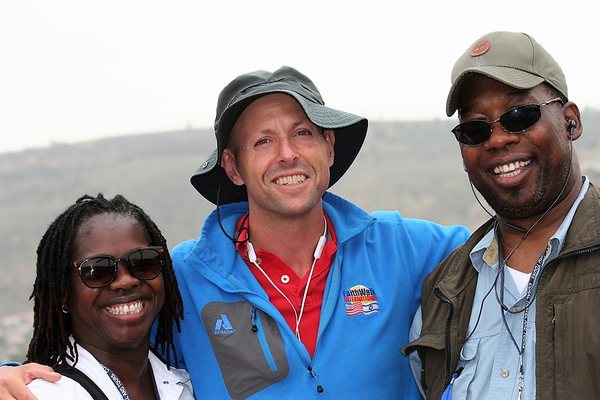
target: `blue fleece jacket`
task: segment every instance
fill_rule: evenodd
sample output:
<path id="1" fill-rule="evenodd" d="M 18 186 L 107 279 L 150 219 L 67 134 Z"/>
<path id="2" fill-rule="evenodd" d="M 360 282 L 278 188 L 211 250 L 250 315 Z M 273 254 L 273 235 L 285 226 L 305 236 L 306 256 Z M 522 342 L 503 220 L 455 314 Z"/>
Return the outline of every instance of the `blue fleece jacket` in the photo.
<path id="1" fill-rule="evenodd" d="M 316 348 L 312 359 L 279 312 L 273 306 L 230 240 L 225 237 L 218 224 L 216 212 L 209 215 L 202 229 L 199 239 L 186 241 L 175 247 L 171 253 L 184 303 L 185 313 L 181 333 L 175 334 L 179 360 L 189 371 L 197 399 L 415 399 L 419 396 L 409 368 L 408 360 L 401 355 L 399 349 L 408 342 L 409 327 L 419 303 L 422 281 L 435 265 L 468 237 L 468 231 L 460 226 L 444 227 L 428 221 L 404 218 L 399 213 L 382 211 L 369 214 L 340 197 L 327 193 L 323 197 L 325 211 L 333 223 L 338 243 L 325 289 Z M 247 203 L 236 203 L 220 207 L 223 228 L 233 234 L 235 224 L 247 210 Z"/>

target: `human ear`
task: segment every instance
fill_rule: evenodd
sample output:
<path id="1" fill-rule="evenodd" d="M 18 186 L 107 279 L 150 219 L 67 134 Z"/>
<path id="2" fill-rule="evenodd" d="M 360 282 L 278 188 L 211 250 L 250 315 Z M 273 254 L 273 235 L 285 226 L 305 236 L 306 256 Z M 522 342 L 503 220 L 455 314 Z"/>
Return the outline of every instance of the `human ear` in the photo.
<path id="1" fill-rule="evenodd" d="M 221 161 L 221 166 L 225 171 L 228 177 L 235 185 L 240 186 L 244 185 L 244 182 L 237 168 L 235 155 L 233 153 L 229 148 L 225 148 L 222 154 Z"/>
<path id="2" fill-rule="evenodd" d="M 569 140 L 576 140 L 582 135 L 583 131 L 583 126 L 581 120 L 580 112 L 577 105 L 572 102 L 568 102 L 563 106 L 563 110 L 565 121 L 565 127 Z"/>
<path id="3" fill-rule="evenodd" d="M 334 149 L 335 139 L 335 133 L 333 130 L 329 129 L 324 131 L 324 136 L 328 146 L 329 158 L 329 166 L 333 165 L 335 153 Z"/>

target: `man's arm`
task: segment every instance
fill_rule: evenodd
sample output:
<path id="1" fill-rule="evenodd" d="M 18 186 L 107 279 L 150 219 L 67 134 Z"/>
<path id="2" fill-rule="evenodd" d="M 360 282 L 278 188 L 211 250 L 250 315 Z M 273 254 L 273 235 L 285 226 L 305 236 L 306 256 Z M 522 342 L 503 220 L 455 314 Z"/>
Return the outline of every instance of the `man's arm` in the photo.
<path id="1" fill-rule="evenodd" d="M 29 391 L 26 385 L 34 379 L 39 378 L 47 380 L 51 382 L 55 382 L 59 380 L 61 375 L 47 366 L 35 363 L 30 363 L 15 367 L 9 366 L 0 366 L 0 400 L 37 400 L 35 396 Z"/>

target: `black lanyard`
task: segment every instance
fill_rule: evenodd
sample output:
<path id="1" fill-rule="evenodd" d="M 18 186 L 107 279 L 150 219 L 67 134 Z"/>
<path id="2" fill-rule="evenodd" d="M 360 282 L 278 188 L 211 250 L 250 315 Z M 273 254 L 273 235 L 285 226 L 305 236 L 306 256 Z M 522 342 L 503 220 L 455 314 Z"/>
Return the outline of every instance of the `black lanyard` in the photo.
<path id="1" fill-rule="evenodd" d="M 501 267 L 500 286 L 500 292 L 498 300 L 500 304 L 501 308 L 502 319 L 511 339 L 517 350 L 519 355 L 519 380 L 517 385 L 518 391 L 518 399 L 521 399 L 524 386 L 524 353 L 526 341 L 528 317 L 530 307 L 535 299 L 537 292 L 537 279 L 541 271 L 544 260 L 549 250 L 549 246 L 547 246 L 538 259 L 531 274 L 527 287 L 525 306 L 517 312 L 512 311 L 504 305 L 504 293 L 505 287 L 504 283 L 505 273 L 505 264 Z M 506 320 L 505 312 L 516 314 L 522 312 L 524 313 L 523 320 L 523 324 L 521 342 L 521 346 L 518 345 L 510 329 Z"/>
<path id="2" fill-rule="evenodd" d="M 111 369 L 100 363 L 101 366 L 111 379 L 115 385 L 124 400 L 129 400 L 129 396 L 122 382 L 118 377 Z M 150 369 L 150 376 L 152 381 L 154 394 L 156 400 L 160 400 L 158 389 L 156 385 L 152 367 L 149 362 L 148 368 Z"/>
<path id="3" fill-rule="evenodd" d="M 100 363 L 101 366 L 111 379 L 117 388 L 123 399 L 124 400 L 129 400 L 129 396 L 123 384 L 116 374 L 109 368 L 104 365 Z"/>

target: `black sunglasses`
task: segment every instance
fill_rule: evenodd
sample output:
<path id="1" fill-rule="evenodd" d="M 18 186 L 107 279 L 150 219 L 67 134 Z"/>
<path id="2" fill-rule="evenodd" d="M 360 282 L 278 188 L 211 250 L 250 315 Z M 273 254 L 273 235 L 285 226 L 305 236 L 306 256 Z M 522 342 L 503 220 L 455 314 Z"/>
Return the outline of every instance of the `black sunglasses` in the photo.
<path id="1" fill-rule="evenodd" d="M 452 131 L 455 136 L 457 141 L 464 145 L 471 146 L 475 146 L 484 143 L 490 138 L 492 131 L 492 124 L 499 122 L 505 131 L 509 133 L 515 134 L 523 132 L 535 125 L 541 119 L 541 107 L 556 102 L 564 102 L 559 98 L 555 98 L 539 104 L 532 104 L 517 106 L 510 109 L 497 119 L 492 121 L 478 120 L 467 121 L 456 126 Z"/>
<path id="2" fill-rule="evenodd" d="M 115 279 L 117 272 L 118 263 L 121 262 L 127 265 L 130 275 L 139 280 L 150 280 L 156 278 L 161 272 L 164 260 L 163 255 L 164 249 L 159 246 L 153 246 L 134 249 L 121 259 L 110 255 L 95 255 L 73 263 L 78 270 L 81 281 L 87 286 L 91 288 L 102 288 L 111 284 Z"/>

